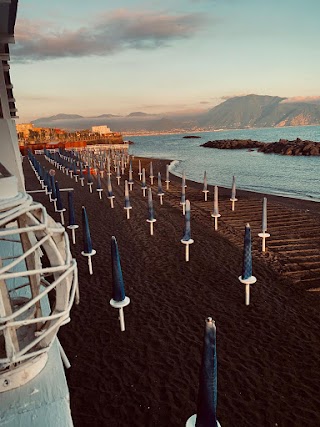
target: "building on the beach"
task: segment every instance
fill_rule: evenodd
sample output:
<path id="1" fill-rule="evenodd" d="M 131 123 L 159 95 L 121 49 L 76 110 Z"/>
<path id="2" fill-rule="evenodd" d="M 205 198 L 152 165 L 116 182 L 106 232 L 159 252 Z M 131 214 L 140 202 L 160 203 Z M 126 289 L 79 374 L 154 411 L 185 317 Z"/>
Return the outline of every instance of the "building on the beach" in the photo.
<path id="1" fill-rule="evenodd" d="M 108 126 L 104 125 L 102 126 L 93 126 L 92 128 L 92 132 L 95 133 L 99 133 L 101 135 L 106 135 L 111 133 L 111 129 Z"/>

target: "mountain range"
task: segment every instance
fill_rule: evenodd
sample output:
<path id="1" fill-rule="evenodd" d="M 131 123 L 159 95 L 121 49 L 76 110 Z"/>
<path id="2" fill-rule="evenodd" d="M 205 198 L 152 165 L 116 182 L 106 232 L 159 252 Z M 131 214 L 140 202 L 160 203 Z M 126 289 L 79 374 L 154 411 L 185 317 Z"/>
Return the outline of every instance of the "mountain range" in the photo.
<path id="1" fill-rule="evenodd" d="M 207 111 L 195 114 L 150 114 L 142 112 L 133 112 L 125 116 L 110 114 L 104 114 L 94 117 L 85 117 L 75 114 L 60 114 L 31 121 L 36 127 L 48 127 L 72 130 L 79 129 L 87 129 L 99 125 L 108 125 L 112 130 L 125 133 L 150 132 L 170 132 L 206 130 L 251 128 L 314 125 L 320 125 L 320 105 L 317 99 L 304 102 L 300 100 L 296 102 L 284 97 L 253 95 L 233 97 Z"/>

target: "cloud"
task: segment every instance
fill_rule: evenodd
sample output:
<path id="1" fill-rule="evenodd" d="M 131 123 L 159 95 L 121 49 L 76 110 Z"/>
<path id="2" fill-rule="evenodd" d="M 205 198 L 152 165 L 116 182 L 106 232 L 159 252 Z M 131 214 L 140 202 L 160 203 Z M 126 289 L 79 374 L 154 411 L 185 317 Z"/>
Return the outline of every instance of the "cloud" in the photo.
<path id="1" fill-rule="evenodd" d="M 300 102 L 307 103 L 320 104 L 320 96 L 297 96 L 295 97 L 291 97 L 284 100 L 280 103 L 291 103 Z"/>
<path id="2" fill-rule="evenodd" d="M 103 15 L 90 26 L 86 26 L 76 29 L 60 29 L 43 22 L 36 22 L 23 19 L 17 21 L 15 33 L 16 44 L 11 47 L 12 56 L 22 61 L 52 59 L 64 57 L 104 56 L 113 54 L 126 49 L 153 49 L 169 45 L 175 40 L 191 38 L 206 23 L 206 17 L 199 13 L 175 14 L 148 12 L 134 12 L 123 8 Z"/>

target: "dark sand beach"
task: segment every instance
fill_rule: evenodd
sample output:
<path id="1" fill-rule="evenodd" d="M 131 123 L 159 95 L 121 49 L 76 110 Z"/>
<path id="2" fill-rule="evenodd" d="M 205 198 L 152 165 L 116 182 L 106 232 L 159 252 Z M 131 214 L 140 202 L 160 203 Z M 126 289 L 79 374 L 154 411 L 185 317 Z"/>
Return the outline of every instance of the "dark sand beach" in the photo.
<path id="1" fill-rule="evenodd" d="M 153 188 L 154 209 L 157 220 L 154 226 L 154 237 L 149 232 L 147 198 L 142 198 L 136 157 L 133 162 L 135 182 L 130 197 L 132 207 L 130 220 L 126 219 L 124 204 L 124 178 L 119 187 L 113 175 L 112 182 L 116 206 L 112 210 L 106 195 L 106 178 L 101 179 L 104 190 L 102 201 L 95 190 L 93 194 L 60 171 L 56 173 L 60 188 L 73 187 L 78 225 L 76 245 L 72 246 L 72 252 L 78 263 L 80 294 L 80 305 L 73 307 L 69 324 L 60 329 L 59 337 L 72 366 L 66 373 L 70 392 L 72 416 L 76 427 L 184 426 L 187 419 L 196 412 L 199 373 L 205 318 L 210 315 L 216 321 L 218 366 L 218 419 L 222 427 L 294 427 L 316 427 L 320 425 L 320 327 L 320 204 L 268 195 L 268 231 L 272 235 L 267 241 L 267 254 L 261 254 L 261 240 L 257 235 L 261 228 L 262 195 L 238 190 L 235 212 L 231 212 L 230 189 L 219 189 L 220 228 L 215 232 L 210 214 L 213 208 L 213 193 L 211 185 L 208 203 L 203 201 L 202 185 L 187 181 L 186 194 L 191 203 L 191 230 L 194 243 L 190 248 L 190 262 L 184 262 L 184 247 L 180 241 L 183 235 L 184 223 L 180 201 L 181 180 L 171 175 L 170 191 L 165 190 L 164 204 L 160 207 L 156 178 Z M 120 331 L 117 311 L 110 306 L 111 290 L 111 252 L 110 243 L 112 234 L 117 237 L 126 291 L 132 302 L 125 310 L 126 332 Z M 244 226 L 248 221 L 251 225 L 253 244 L 253 272 L 258 282 L 251 287 L 251 306 L 244 305 L 244 286 L 238 280 L 241 270 Z M 87 207 L 93 247 L 98 252 L 92 259 L 94 274 L 89 276 L 86 258 L 81 256 L 82 244 L 81 206 Z M 41 189 L 25 157 L 24 164 L 27 190 Z M 46 206 L 50 215 L 59 222 L 60 218 L 44 193 L 35 193 L 32 197 Z M 164 182 L 166 161 L 152 160 L 155 176 L 160 169 Z M 48 170 L 52 167 L 42 156 L 37 156 Z M 67 208 L 67 192 L 62 192 L 63 201 Z M 147 169 L 151 160 L 141 159 Z"/>

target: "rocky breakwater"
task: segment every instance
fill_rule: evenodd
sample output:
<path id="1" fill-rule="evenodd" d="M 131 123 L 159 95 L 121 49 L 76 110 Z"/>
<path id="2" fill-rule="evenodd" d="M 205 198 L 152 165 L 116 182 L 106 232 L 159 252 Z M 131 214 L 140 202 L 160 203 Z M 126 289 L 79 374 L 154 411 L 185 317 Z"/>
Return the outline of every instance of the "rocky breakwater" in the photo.
<path id="1" fill-rule="evenodd" d="M 320 143 L 307 140 L 302 140 L 298 138 L 293 141 L 289 141 L 281 138 L 278 142 L 270 143 L 264 143 L 262 147 L 260 147 L 258 151 L 266 153 L 272 153 L 284 155 L 296 156 L 300 155 L 301 156 L 320 156 Z"/>
<path id="2" fill-rule="evenodd" d="M 215 148 L 220 149 L 247 149 L 260 148 L 264 146 L 263 142 L 256 141 L 249 139 L 244 140 L 234 139 L 228 139 L 226 140 L 219 140 L 209 141 L 201 145 L 203 147 Z"/>
<path id="3" fill-rule="evenodd" d="M 271 153 L 283 155 L 298 156 L 320 156 L 320 143 L 312 141 L 297 139 L 292 141 L 281 139 L 277 142 L 268 143 L 264 142 L 254 141 L 250 139 L 246 140 L 221 140 L 209 141 L 201 146 L 205 147 L 223 149 L 246 149 L 251 150 L 257 148 L 259 152 L 269 154 Z"/>

